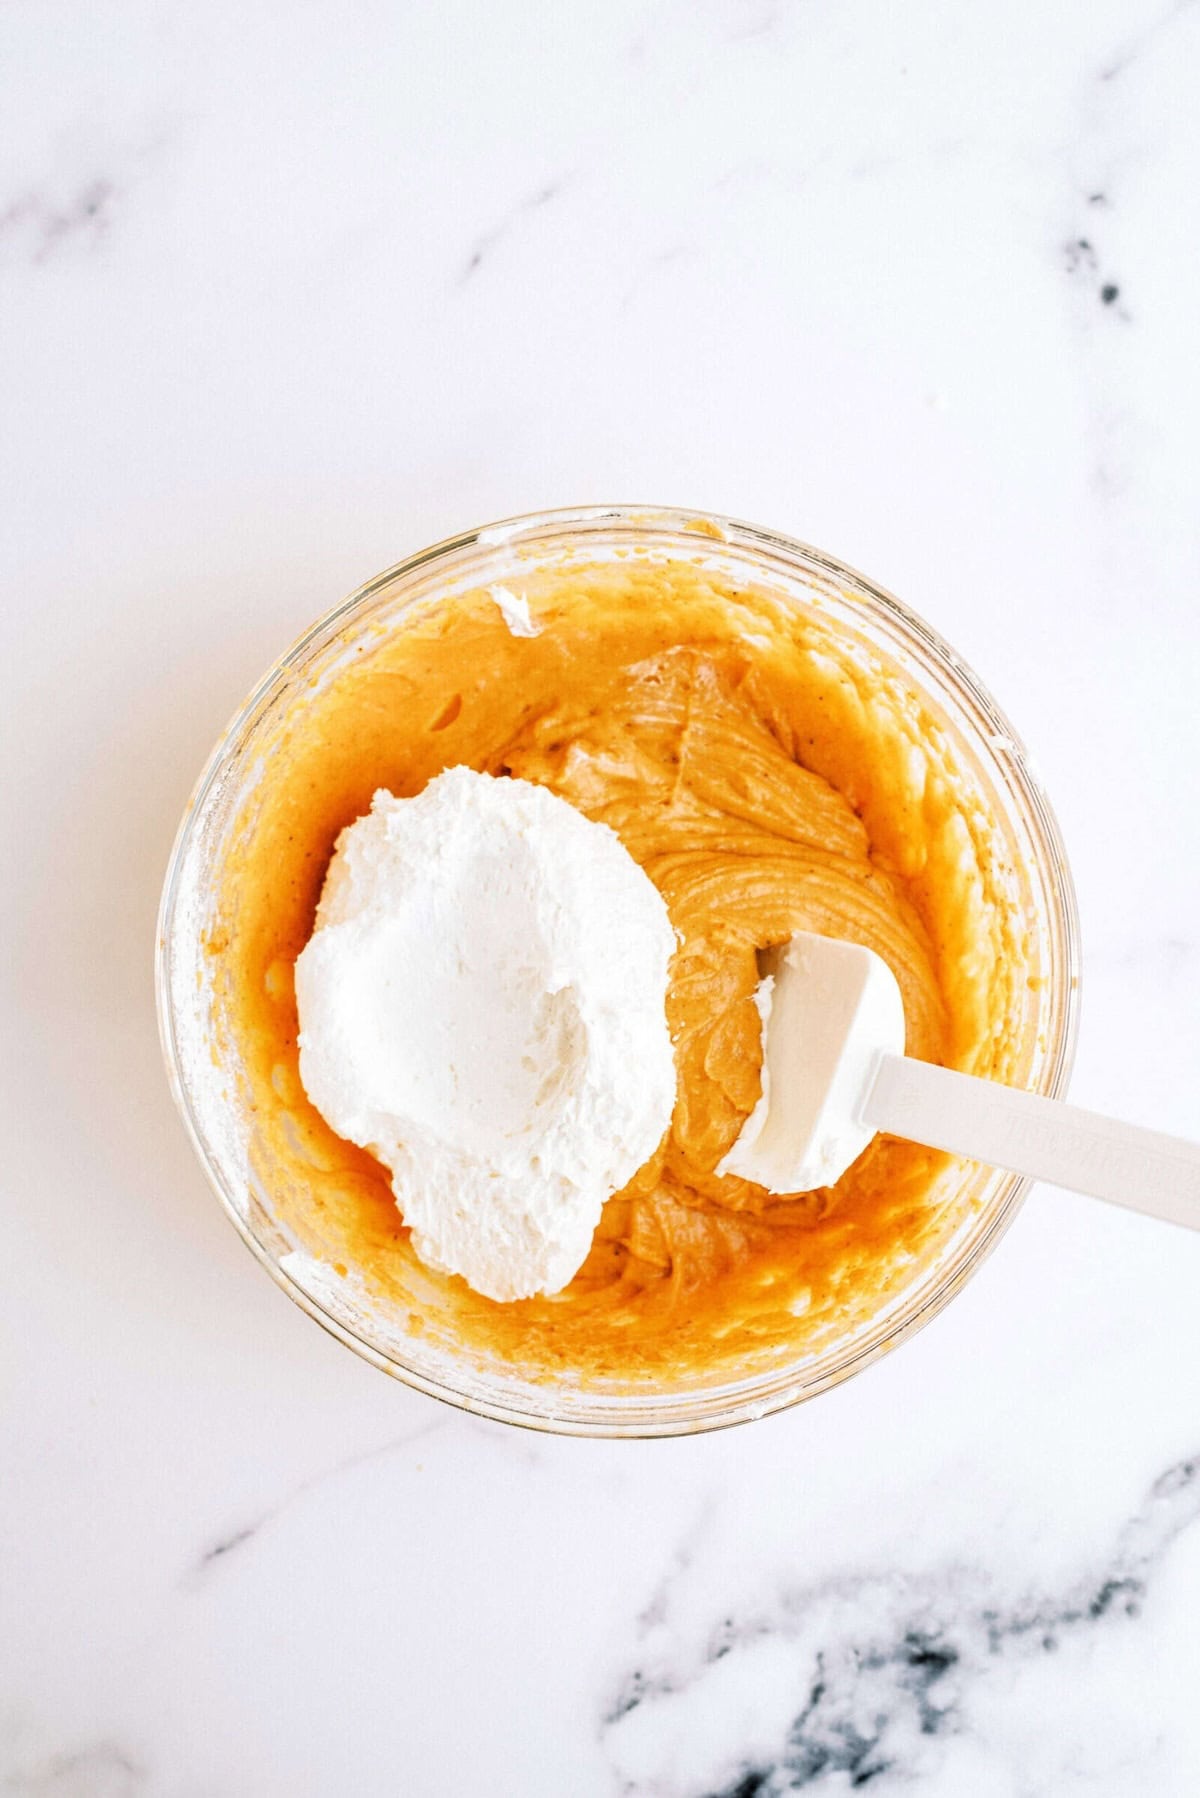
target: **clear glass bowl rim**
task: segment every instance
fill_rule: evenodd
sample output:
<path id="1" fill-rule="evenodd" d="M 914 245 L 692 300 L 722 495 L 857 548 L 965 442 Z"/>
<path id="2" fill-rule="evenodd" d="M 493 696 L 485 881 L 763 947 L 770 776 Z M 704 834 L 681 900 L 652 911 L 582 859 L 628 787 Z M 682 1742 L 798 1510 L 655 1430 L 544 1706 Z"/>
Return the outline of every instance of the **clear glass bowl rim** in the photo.
<path id="1" fill-rule="evenodd" d="M 984 745 L 989 736 L 1004 741 L 1007 779 L 1027 826 L 1056 877 L 1050 887 L 1057 988 L 1052 994 L 1054 1035 L 1045 1058 L 1039 1090 L 1052 1098 L 1064 1095 L 1073 1063 L 1079 1015 L 1080 931 L 1075 891 L 1057 819 L 1014 727 L 969 665 L 927 622 L 879 584 L 834 556 L 789 535 L 708 511 L 648 505 L 617 504 L 556 508 L 499 519 L 429 545 L 374 576 L 314 621 L 268 669 L 218 738 L 186 805 L 170 855 L 158 913 L 155 961 L 155 987 L 159 1034 L 171 1091 L 206 1177 L 244 1243 L 281 1289 L 329 1334 L 381 1370 L 418 1390 L 475 1414 L 539 1431 L 588 1437 L 643 1438 L 691 1434 L 726 1428 L 789 1408 L 860 1372 L 932 1320 L 973 1275 L 1013 1221 L 1031 1182 L 1009 1175 L 990 1204 L 981 1227 L 923 1301 L 877 1339 L 868 1339 L 818 1380 L 807 1383 L 786 1369 L 772 1374 L 758 1398 L 741 1391 L 722 1405 L 719 1396 L 701 1390 L 631 1402 L 629 1416 L 621 1416 L 621 1400 L 609 1397 L 602 1416 L 564 1415 L 551 1402 L 543 1409 L 481 1397 L 409 1367 L 341 1323 L 294 1280 L 250 1227 L 193 1109 L 183 1077 L 171 972 L 181 873 L 212 788 L 239 753 L 243 737 L 268 697 L 318 639 L 325 639 L 383 590 L 465 550 L 530 547 L 549 535 L 561 544 L 574 532 L 626 531 L 631 543 L 676 540 L 696 548 L 708 534 L 768 565 L 774 560 L 797 573 L 815 568 L 840 584 L 937 664 L 962 708 L 973 714 Z"/>

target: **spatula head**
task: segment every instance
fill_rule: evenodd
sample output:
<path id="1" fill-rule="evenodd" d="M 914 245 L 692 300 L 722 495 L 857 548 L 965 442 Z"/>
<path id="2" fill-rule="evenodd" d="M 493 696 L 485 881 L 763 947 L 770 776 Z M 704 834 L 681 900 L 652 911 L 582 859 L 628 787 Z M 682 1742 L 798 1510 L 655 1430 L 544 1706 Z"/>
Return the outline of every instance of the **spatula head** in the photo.
<path id="1" fill-rule="evenodd" d="M 904 1054 L 905 1024 L 901 992 L 889 966 L 865 946 L 804 932 L 795 934 L 779 956 L 774 973 L 765 975 L 754 998 L 763 1022 L 762 1096 L 716 1172 L 742 1175 L 779 1194 L 806 1191 L 834 1183 L 868 1145 L 875 1131 L 858 1119 L 882 1054 Z"/>

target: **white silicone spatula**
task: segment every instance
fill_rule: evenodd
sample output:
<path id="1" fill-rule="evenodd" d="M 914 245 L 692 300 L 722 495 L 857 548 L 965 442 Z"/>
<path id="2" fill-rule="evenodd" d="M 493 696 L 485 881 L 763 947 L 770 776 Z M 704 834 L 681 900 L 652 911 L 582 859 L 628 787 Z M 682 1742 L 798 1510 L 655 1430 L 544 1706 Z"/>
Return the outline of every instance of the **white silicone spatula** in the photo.
<path id="1" fill-rule="evenodd" d="M 1109 1201 L 1172 1222 L 1200 1229 L 1200 1146 L 1015 1089 L 904 1056 L 904 1010 L 895 977 L 881 958 L 862 946 L 801 932 L 793 937 L 757 994 L 764 1032 L 763 1096 L 719 1171 L 743 1174 L 777 1192 L 805 1191 L 836 1180 L 879 1130 Z"/>

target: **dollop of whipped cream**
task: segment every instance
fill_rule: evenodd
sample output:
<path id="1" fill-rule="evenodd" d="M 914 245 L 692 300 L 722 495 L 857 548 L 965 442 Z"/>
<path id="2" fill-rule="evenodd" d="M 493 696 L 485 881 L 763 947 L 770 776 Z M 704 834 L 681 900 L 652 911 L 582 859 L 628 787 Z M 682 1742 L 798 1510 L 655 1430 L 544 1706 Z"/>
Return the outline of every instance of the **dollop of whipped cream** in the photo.
<path id="1" fill-rule="evenodd" d="M 428 1266 L 463 1276 L 476 1291 L 500 1301 L 559 1291 L 585 1260 L 603 1204 L 653 1154 L 668 1126 L 676 1097 L 676 1071 L 665 1009 L 668 967 L 676 942 L 662 897 L 616 836 L 543 787 L 455 766 L 408 800 L 377 790 L 369 813 L 341 832 L 324 884 L 312 937 L 296 961 L 300 1075 L 309 1097 L 337 1133 L 366 1148 L 386 1166 L 415 1250 Z"/>

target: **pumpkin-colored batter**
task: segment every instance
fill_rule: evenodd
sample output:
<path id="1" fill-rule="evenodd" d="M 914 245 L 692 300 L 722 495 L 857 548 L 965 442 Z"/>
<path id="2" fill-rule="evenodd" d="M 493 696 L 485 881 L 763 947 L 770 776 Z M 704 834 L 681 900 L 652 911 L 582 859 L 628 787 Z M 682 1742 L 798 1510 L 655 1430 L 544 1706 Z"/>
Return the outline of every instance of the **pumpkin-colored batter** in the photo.
<path id="1" fill-rule="evenodd" d="M 867 642 L 764 591 L 738 590 L 685 560 L 663 564 L 633 557 L 521 579 L 539 634 L 515 637 L 486 591 L 423 605 L 392 630 L 349 645 L 340 672 L 288 707 L 268 746 L 262 778 L 230 841 L 209 948 L 218 961 L 218 1044 L 237 1066 L 256 1125 L 255 1165 L 277 1213 L 307 1250 L 365 1284 L 418 1331 L 447 1333 L 536 1377 L 553 1372 L 638 1387 L 726 1368 L 732 1376 L 795 1353 L 885 1305 L 961 1220 L 949 1158 L 879 1137 L 834 1188 L 783 1199 L 714 1171 L 759 1095 L 756 953 L 804 928 L 866 943 L 891 963 L 905 999 L 909 1054 L 1004 1078 L 1019 1050 L 1015 985 L 1025 985 L 1020 941 L 982 798 L 956 766 L 945 732 Z M 418 1266 L 382 1167 L 331 1132 L 307 1100 L 298 1077 L 292 965 L 307 936 L 336 834 L 367 809 L 376 787 L 411 796 L 441 769 L 457 763 L 546 785 L 614 829 L 663 894 L 679 938 L 667 1003 L 680 1079 L 673 1125 L 655 1157 L 606 1207 L 586 1265 L 561 1295 L 500 1305 Z"/>

